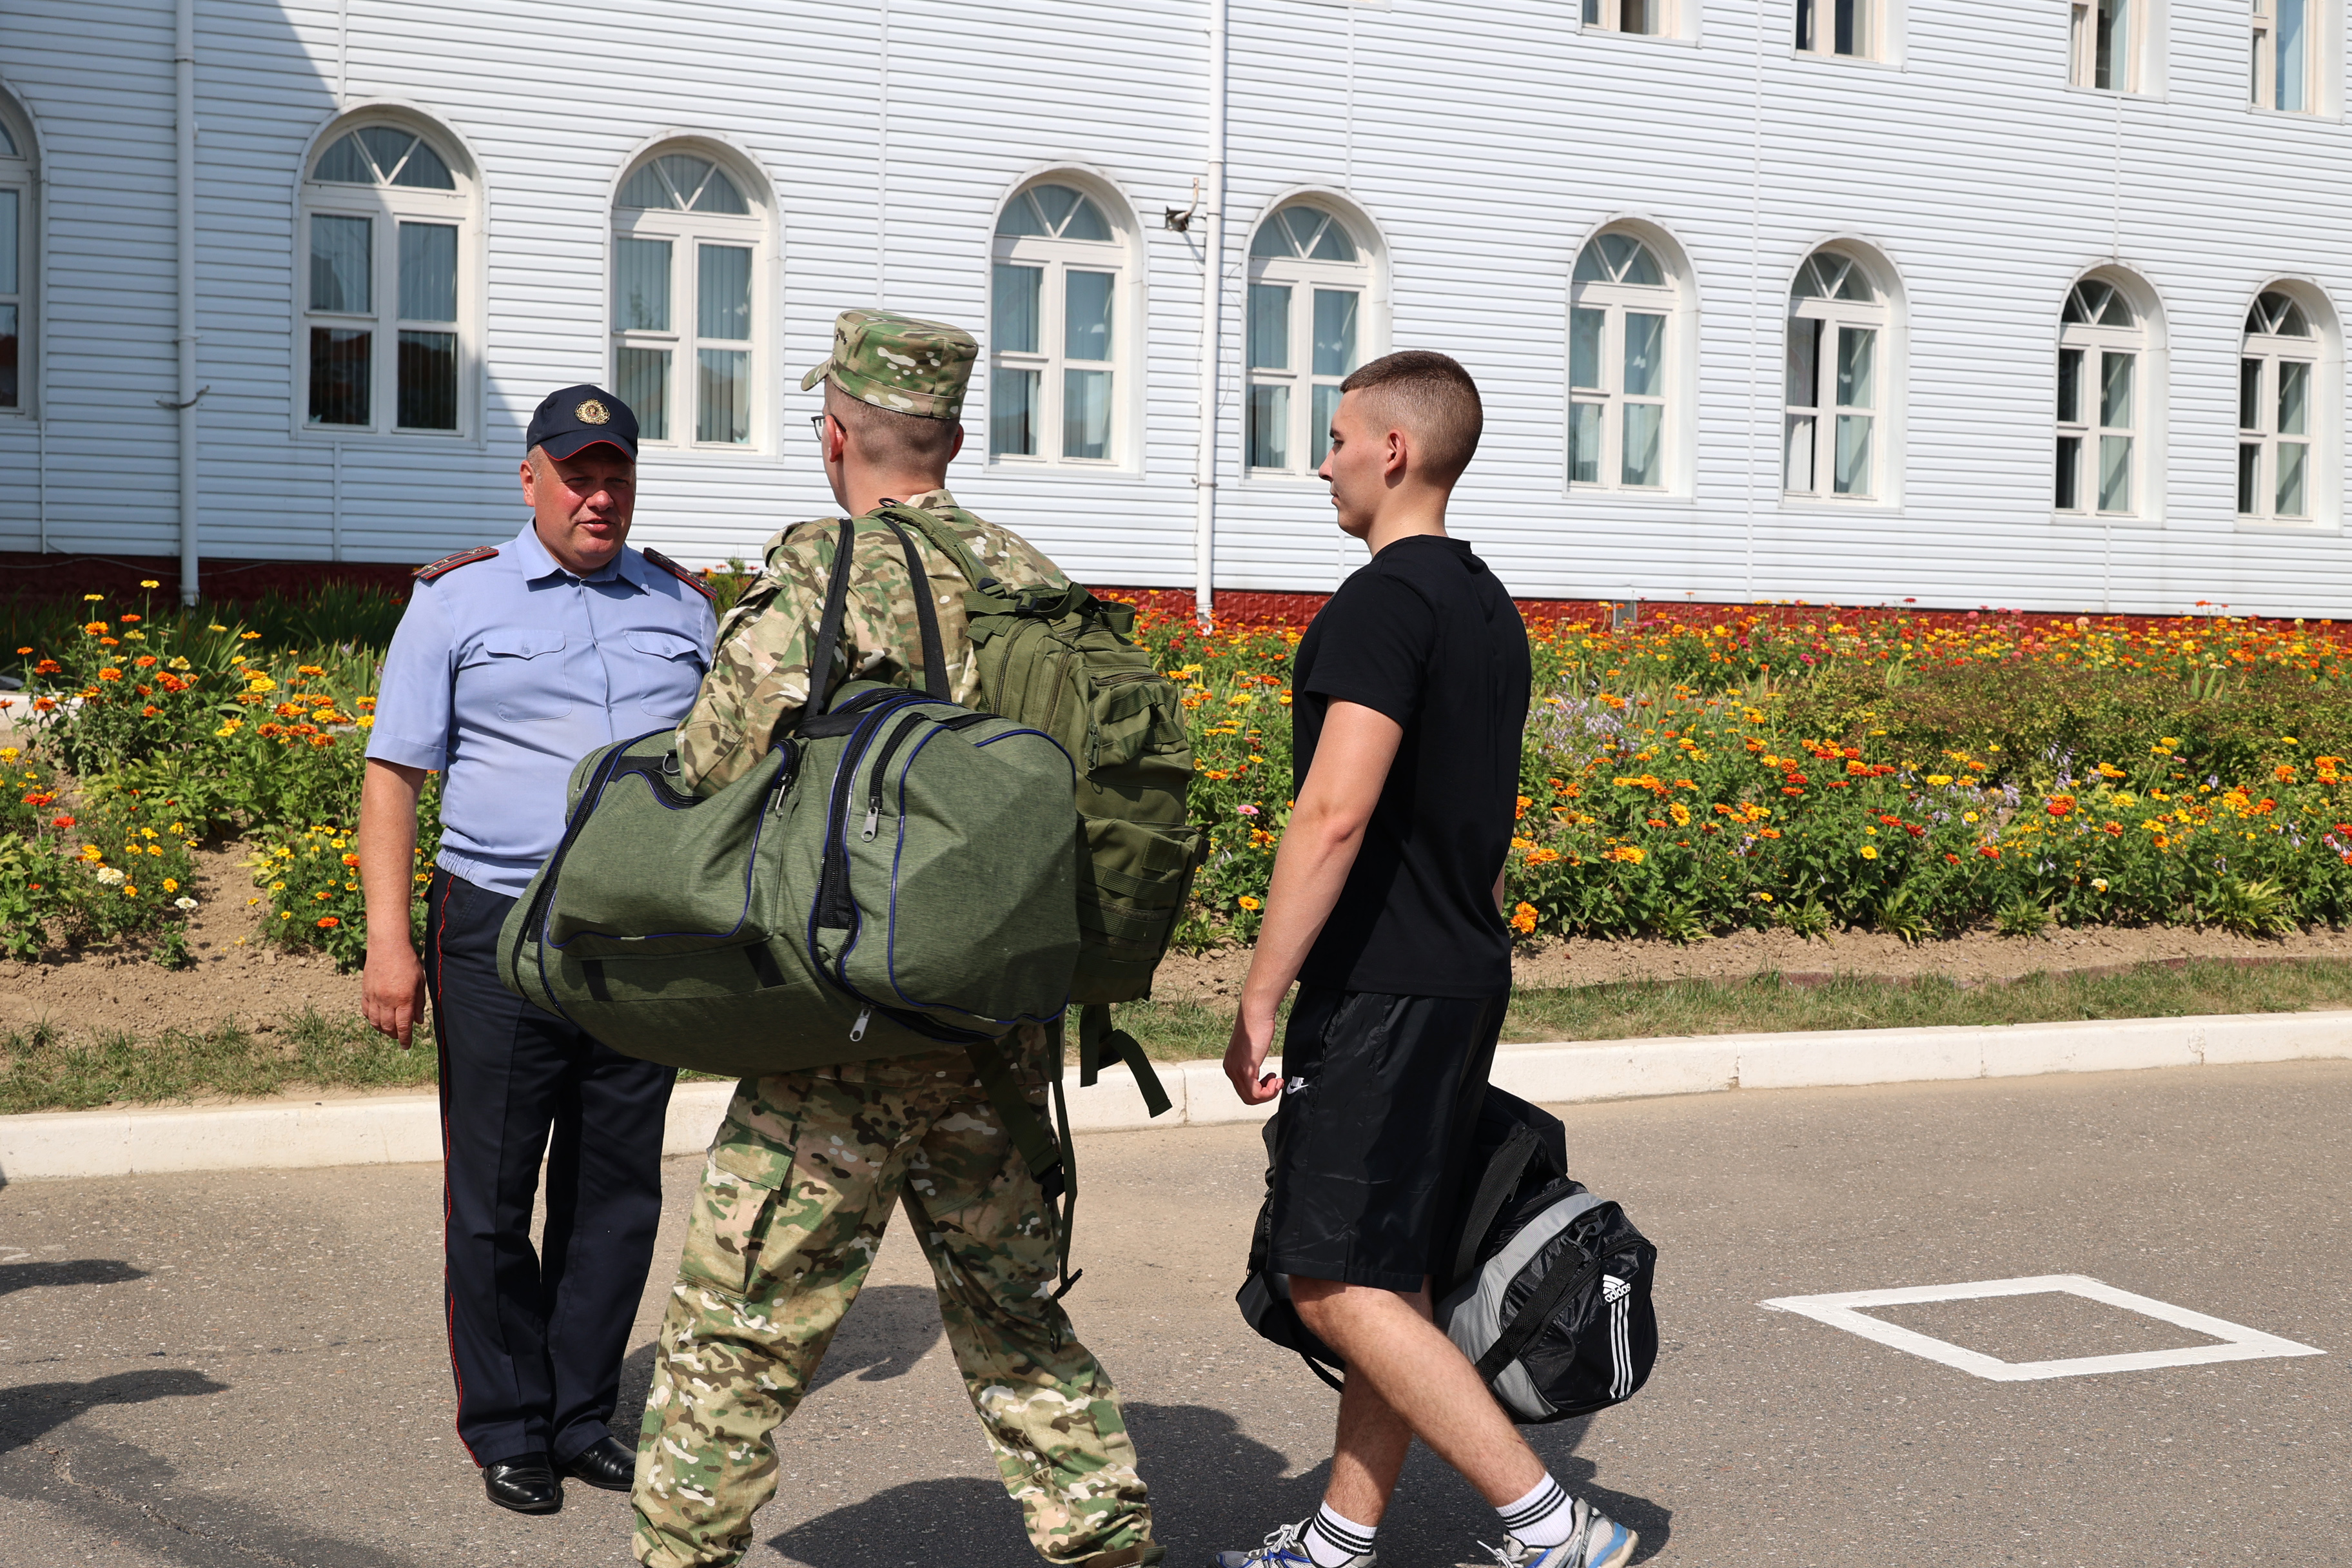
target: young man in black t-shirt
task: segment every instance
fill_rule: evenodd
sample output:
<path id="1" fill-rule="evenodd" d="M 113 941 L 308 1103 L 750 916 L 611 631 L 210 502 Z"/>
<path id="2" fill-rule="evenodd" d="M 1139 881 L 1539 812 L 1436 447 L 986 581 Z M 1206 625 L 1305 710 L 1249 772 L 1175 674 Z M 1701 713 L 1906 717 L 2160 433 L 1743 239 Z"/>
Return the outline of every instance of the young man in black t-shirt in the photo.
<path id="1" fill-rule="evenodd" d="M 1296 795 L 1224 1066 L 1239 1095 L 1255 1105 L 1283 1096 L 1275 1124 L 1270 1271 L 1287 1275 L 1300 1318 L 1348 1363 L 1330 1481 L 1316 1516 L 1276 1531 L 1260 1548 L 1218 1554 L 1221 1568 L 1371 1568 L 1375 1531 L 1415 1436 L 1463 1474 L 1502 1515 L 1501 1568 L 1622 1568 L 1635 1549 L 1633 1534 L 1561 1490 L 1463 1355 L 1431 1320 L 1429 1280 L 1467 1153 L 1510 988 L 1510 936 L 1500 909 L 1531 677 L 1526 631 L 1509 595 L 1469 547 L 1444 533 L 1447 497 L 1475 450 L 1483 419 L 1475 384 L 1446 355 L 1408 351 L 1368 363 L 1345 381 L 1321 477 L 1329 483 L 1339 526 L 1374 552 L 1316 616 L 1295 658 Z M 1283 1077 L 1265 1073 L 1278 1006 L 1295 979 L 1301 984 L 1285 1039 Z"/>

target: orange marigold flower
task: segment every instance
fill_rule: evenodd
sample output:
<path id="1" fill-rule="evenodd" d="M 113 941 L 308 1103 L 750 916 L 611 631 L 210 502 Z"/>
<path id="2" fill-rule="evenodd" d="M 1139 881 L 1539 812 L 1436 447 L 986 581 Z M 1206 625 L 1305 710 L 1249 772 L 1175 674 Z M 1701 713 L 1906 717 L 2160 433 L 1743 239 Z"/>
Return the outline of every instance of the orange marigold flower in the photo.
<path id="1" fill-rule="evenodd" d="M 40 674 L 56 674 L 61 672 L 62 667 L 57 660 L 45 658 L 35 666 L 35 672 Z"/>
<path id="2" fill-rule="evenodd" d="M 359 857 L 354 853 L 347 853 L 341 857 L 341 863 L 348 867 L 356 867 L 359 863 Z"/>
<path id="3" fill-rule="evenodd" d="M 2000 857 L 2000 850 L 1997 846 L 1987 844 L 1979 847 L 1978 853 L 1982 858 L 1997 860 Z"/>
<path id="4" fill-rule="evenodd" d="M 120 668 L 109 667 L 100 669 L 98 673 L 98 679 L 111 682 L 120 681 L 123 677 L 123 671 Z"/>
<path id="5" fill-rule="evenodd" d="M 50 826 L 54 828 L 62 830 L 73 827 L 76 824 L 76 820 L 73 816 L 61 815 L 52 819 Z"/>
<path id="6" fill-rule="evenodd" d="M 2073 795 L 2056 795 L 2049 798 L 2045 803 L 2045 812 L 2053 818 L 2064 818 L 2075 809 L 2076 800 Z"/>
<path id="7" fill-rule="evenodd" d="M 138 668 L 145 668 L 153 667 L 158 661 L 155 656 L 150 655 L 141 655 L 133 661 Z"/>
<path id="8" fill-rule="evenodd" d="M 330 915 L 320 918 L 316 922 L 317 926 L 321 929 L 333 929 L 340 926 L 341 922 L 338 917 Z"/>
<path id="9" fill-rule="evenodd" d="M 1539 912 L 1531 905 L 1523 901 L 1516 905 L 1510 922 L 1512 929 L 1523 935 L 1531 933 L 1535 928 Z"/>
<path id="10" fill-rule="evenodd" d="M 85 625 L 82 629 L 85 635 L 94 637 L 102 636 L 110 630 L 109 623 L 102 621 L 94 621 Z"/>

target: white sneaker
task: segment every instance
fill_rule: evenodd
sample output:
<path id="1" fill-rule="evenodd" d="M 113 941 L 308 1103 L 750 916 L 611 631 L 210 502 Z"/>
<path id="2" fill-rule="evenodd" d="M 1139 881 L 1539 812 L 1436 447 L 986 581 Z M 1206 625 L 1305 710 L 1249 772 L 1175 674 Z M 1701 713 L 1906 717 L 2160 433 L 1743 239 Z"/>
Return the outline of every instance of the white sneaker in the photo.
<path id="1" fill-rule="evenodd" d="M 1572 1528 L 1567 1542 L 1549 1548 L 1529 1547 L 1508 1534 L 1500 1547 L 1480 1543 L 1494 1560 L 1493 1564 L 1462 1565 L 1462 1568 L 1622 1568 L 1631 1562 L 1639 1542 L 1634 1532 L 1596 1510 L 1580 1499 L 1570 1499 Z"/>
<path id="2" fill-rule="evenodd" d="M 1302 1540 L 1310 1520 L 1282 1526 L 1267 1535 L 1260 1547 L 1240 1552 L 1222 1552 L 1215 1553 L 1216 1568 L 1317 1568 Z M 1377 1551 L 1349 1556 L 1339 1568 L 1376 1568 Z"/>

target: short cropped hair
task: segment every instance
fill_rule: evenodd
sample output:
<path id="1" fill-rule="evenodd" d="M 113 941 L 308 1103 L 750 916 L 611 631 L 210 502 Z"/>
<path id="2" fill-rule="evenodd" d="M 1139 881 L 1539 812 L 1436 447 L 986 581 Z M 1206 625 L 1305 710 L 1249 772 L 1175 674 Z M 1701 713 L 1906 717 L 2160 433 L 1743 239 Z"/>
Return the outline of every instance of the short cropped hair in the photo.
<path id="1" fill-rule="evenodd" d="M 854 435 L 865 460 L 883 465 L 920 469 L 944 469 L 953 455 L 958 423 L 882 408 L 845 393 L 829 380 L 824 384 L 825 410 Z"/>
<path id="2" fill-rule="evenodd" d="M 1342 382 L 1341 391 L 1376 394 L 1386 413 L 1412 437 L 1423 468 L 1431 481 L 1448 486 L 1457 480 L 1474 456 L 1483 430 L 1483 405 L 1474 380 L 1459 363 L 1444 353 L 1409 349 L 1391 353 L 1362 365 Z"/>

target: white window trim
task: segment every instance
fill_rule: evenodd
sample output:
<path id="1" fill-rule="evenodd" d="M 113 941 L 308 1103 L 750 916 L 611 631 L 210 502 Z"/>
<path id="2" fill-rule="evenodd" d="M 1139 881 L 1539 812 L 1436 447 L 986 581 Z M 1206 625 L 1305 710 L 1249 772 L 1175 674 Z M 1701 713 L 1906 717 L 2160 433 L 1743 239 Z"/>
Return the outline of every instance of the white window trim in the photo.
<path id="1" fill-rule="evenodd" d="M 1695 488 L 1698 317 L 1693 275 L 1681 247 L 1656 227 L 1638 220 L 1612 218 L 1595 227 L 1570 259 L 1568 336 L 1563 342 L 1562 397 L 1570 409 L 1578 402 L 1606 402 L 1601 480 L 1577 482 L 1569 458 L 1569 429 L 1562 427 L 1563 492 L 1580 501 L 1605 497 L 1612 502 L 1689 501 Z M 1622 353 L 1622 312 L 1627 309 L 1649 310 L 1667 315 L 1662 359 L 1665 376 L 1660 487 L 1629 488 L 1620 482 L 1622 426 L 1620 394 L 1607 389 L 1619 384 L 1618 368 Z M 1654 256 L 1668 280 L 1664 288 L 1609 283 L 1575 283 L 1575 264 L 1587 247 L 1611 233 L 1638 239 Z M 1603 330 L 1602 394 L 1572 387 L 1574 309 L 1596 303 L 1612 313 Z"/>
<path id="2" fill-rule="evenodd" d="M 1140 225 L 1124 191 L 1098 170 L 1051 164 L 1024 172 L 990 211 L 982 279 L 982 320 L 988 322 L 979 370 L 965 403 L 966 450 L 978 456 L 985 468 L 1004 475 L 1055 475 L 1083 479 L 1140 475 L 1143 458 L 1143 396 L 1150 318 L 1146 268 L 1139 252 Z M 1057 373 L 1071 366 L 1060 352 L 1066 325 L 1063 277 L 1071 269 L 1114 272 L 1112 317 L 1113 357 L 1108 362 L 1076 362 L 1078 369 L 1108 364 L 1113 374 L 1109 456 L 1099 459 L 1060 457 L 1063 381 Z M 1054 183 L 1077 189 L 1094 202 L 1114 231 L 1113 243 L 1001 237 L 994 232 L 1009 204 L 1033 187 Z M 995 266 L 1001 261 L 1045 266 L 1042 300 L 1041 352 L 1002 356 L 993 341 Z M 1001 360 L 1013 368 L 1041 372 L 1039 453 L 996 455 L 991 437 L 995 370 Z"/>
<path id="3" fill-rule="evenodd" d="M 481 166 L 469 145 L 438 117 L 404 100 L 362 100 L 331 117 L 313 134 L 293 173 L 289 323 L 290 380 L 288 415 L 294 438 L 313 445 L 410 449 L 421 443 L 480 449 L 486 443 L 484 411 L 487 245 L 482 214 L 488 205 Z M 310 214 L 375 216 L 379 271 L 373 284 L 381 300 L 386 278 L 396 290 L 396 273 L 381 268 L 386 250 L 396 256 L 399 209 L 374 199 L 388 188 L 314 184 L 310 173 L 319 159 L 344 135 L 371 124 L 386 124 L 424 137 L 446 161 L 459 188 L 454 195 L 399 188 L 400 197 L 427 197 L 447 205 L 436 209 L 421 204 L 404 216 L 455 223 L 458 228 L 457 428 L 453 432 L 400 430 L 386 415 L 366 427 L 311 425 L 309 420 Z M 379 331 L 389 331 L 397 355 L 396 304 L 375 314 Z M 372 403 L 396 371 L 396 358 L 379 375 Z"/>
<path id="4" fill-rule="evenodd" d="M 40 153 L 29 118 L 5 89 L 0 89 L 0 121 L 18 149 L 15 159 L 0 153 L 0 188 L 18 192 L 17 290 L 12 301 L 17 306 L 17 404 L 12 407 L 0 407 L 0 419 L 40 423 L 45 312 L 43 286 L 47 249 Z"/>
<path id="5" fill-rule="evenodd" d="M 2241 531 L 2307 533 L 2336 531 L 2341 522 L 2344 361 L 2340 321 L 2326 294 L 2306 279 L 2280 279 L 2268 281 L 2248 297 L 2236 320 L 2239 326 L 2238 351 L 2231 358 L 2230 500 L 2231 518 Z M 2265 453 L 2256 488 L 2265 510 L 2247 515 L 2236 510 L 2236 466 L 2240 439 L 2237 369 L 2244 358 L 2263 358 L 2273 366 L 2282 357 L 2311 363 L 2309 514 L 2303 517 L 2278 517 L 2270 510 L 2275 504 L 2274 451 L 2277 432 L 2265 430 Z M 2285 293 L 2301 307 L 2315 335 L 2307 340 L 2249 335 L 2242 323 L 2261 293 Z M 2264 372 L 2265 426 L 2275 422 L 2276 371 Z"/>
<path id="6" fill-rule="evenodd" d="M 777 277 L 782 266 L 776 201 L 765 173 L 740 149 L 705 133 L 667 132 L 640 146 L 621 165 L 606 199 L 607 241 L 603 312 L 606 346 L 604 384 L 618 393 L 618 354 L 623 346 L 665 347 L 671 352 L 669 434 L 665 439 L 641 439 L 642 457 L 732 459 L 775 457 L 782 427 L 776 348 Z M 695 394 L 698 264 L 692 256 L 697 242 L 751 246 L 748 440 L 744 443 L 706 442 L 694 437 L 699 410 Z M 615 199 L 629 179 L 652 160 L 676 153 L 712 161 L 727 173 L 751 209 L 748 216 L 619 207 Z M 614 323 L 614 293 L 617 284 L 618 238 L 637 237 L 671 240 L 671 332 L 624 331 Z M 713 340 L 723 347 L 743 347 L 745 340 Z"/>
<path id="7" fill-rule="evenodd" d="M 1798 259 L 1797 268 L 1824 249 L 1842 255 L 1859 266 L 1878 294 L 1877 301 L 1866 306 L 1849 301 L 1792 300 L 1785 289 L 1781 294 L 1783 336 L 1781 353 L 1769 372 L 1782 396 L 1774 461 L 1780 509 L 1786 510 L 1815 509 L 1842 514 L 1856 510 L 1899 511 L 1902 506 L 1907 438 L 1907 312 L 1898 274 L 1881 250 L 1865 241 L 1833 236 L 1808 247 Z M 1819 456 L 1825 443 L 1833 461 L 1833 433 L 1816 428 L 1816 472 L 1822 482 L 1813 491 L 1791 491 L 1786 488 L 1786 363 L 1788 321 L 1801 315 L 1878 330 L 1873 464 L 1874 493 L 1868 496 L 1838 496 L 1830 487 L 1830 477 Z M 1817 395 L 1833 398 L 1833 329 L 1823 333 L 1824 385 L 1832 389 Z M 1817 403 L 1816 408 L 1828 407 L 1833 427 L 1834 406 Z M 1794 284 L 1796 268 L 1788 276 Z"/>
<path id="8" fill-rule="evenodd" d="M 1319 461 L 1309 463 L 1318 441 L 1313 422 L 1313 387 L 1334 380 L 1313 373 L 1313 293 L 1318 287 L 1353 289 L 1359 296 L 1356 363 L 1359 367 L 1387 353 L 1387 299 L 1384 288 L 1384 249 L 1359 208 L 1325 193 L 1310 190 L 1286 193 L 1267 205 L 1242 238 L 1243 286 L 1239 290 L 1240 323 L 1235 338 L 1240 369 L 1241 399 L 1235 426 L 1239 442 L 1236 466 L 1246 482 L 1265 484 L 1316 483 Z M 1250 254 L 1259 234 L 1286 208 L 1305 204 L 1332 216 L 1356 247 L 1358 259 L 1351 263 L 1255 257 Z M 1299 461 L 1286 469 L 1249 465 L 1249 389 L 1262 378 L 1268 384 L 1292 387 L 1289 436 Z M 1295 289 L 1290 316 L 1289 370 L 1259 371 L 1250 365 L 1250 288 L 1261 282 L 1286 284 Z"/>

